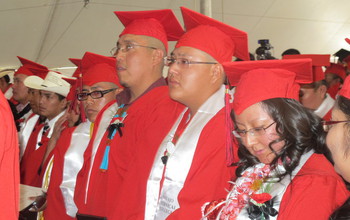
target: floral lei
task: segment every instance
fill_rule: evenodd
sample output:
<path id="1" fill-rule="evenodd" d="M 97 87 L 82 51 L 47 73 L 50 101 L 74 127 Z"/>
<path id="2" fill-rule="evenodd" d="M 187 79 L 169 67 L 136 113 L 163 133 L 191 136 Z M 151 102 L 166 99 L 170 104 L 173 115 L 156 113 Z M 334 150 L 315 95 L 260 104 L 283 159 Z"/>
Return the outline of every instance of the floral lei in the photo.
<path id="1" fill-rule="evenodd" d="M 275 216 L 279 213 L 273 208 L 273 198 L 269 193 L 273 184 L 276 183 L 273 180 L 274 173 L 270 165 L 260 163 L 245 170 L 242 176 L 237 179 L 236 182 L 231 182 L 233 186 L 232 190 L 227 194 L 226 200 L 222 199 L 218 201 L 209 202 L 203 205 L 202 209 L 203 219 L 214 220 L 214 219 L 227 220 L 235 220 L 242 210 L 242 209 L 248 205 L 248 214 L 250 219 L 269 219 L 269 216 Z M 279 169 L 282 165 L 280 163 L 278 167 Z"/>

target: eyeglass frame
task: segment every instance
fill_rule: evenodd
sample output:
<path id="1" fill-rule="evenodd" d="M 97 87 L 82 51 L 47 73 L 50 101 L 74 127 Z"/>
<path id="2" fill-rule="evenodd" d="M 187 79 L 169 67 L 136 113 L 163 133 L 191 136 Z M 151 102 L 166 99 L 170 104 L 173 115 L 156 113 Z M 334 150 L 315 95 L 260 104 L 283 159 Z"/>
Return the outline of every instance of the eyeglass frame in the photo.
<path id="1" fill-rule="evenodd" d="M 130 52 L 128 51 L 132 49 L 136 46 L 137 47 L 149 48 L 150 49 L 157 50 L 158 48 L 150 46 L 141 45 L 135 44 L 126 44 L 124 48 L 120 48 L 119 46 L 113 47 L 110 51 L 111 55 L 113 56 L 117 55 L 119 51 L 120 51 L 124 53 Z"/>
<path id="2" fill-rule="evenodd" d="M 101 98 L 106 94 L 119 88 L 110 88 L 112 89 L 103 90 L 99 90 L 93 91 L 89 93 L 84 92 L 80 93 L 79 92 L 76 96 L 79 101 L 86 101 L 88 98 L 89 95 L 92 99 L 99 99 Z M 101 94 L 101 97 L 95 98 L 90 95 L 93 93 L 97 93 Z M 79 95 L 82 94 L 86 94 L 86 99 L 79 99 Z"/>
<path id="3" fill-rule="evenodd" d="M 178 65 L 184 65 L 189 66 L 191 64 L 219 64 L 216 62 L 212 62 L 193 61 L 186 58 L 177 58 L 177 59 L 170 56 L 167 56 L 163 58 L 164 64 L 165 65 L 169 67 L 174 64 L 176 63 Z M 189 62 L 187 63 L 177 63 L 177 60 L 181 60 Z M 173 60 L 174 61 L 170 64 L 169 65 L 167 61 L 169 61 L 169 60 Z"/>
<path id="4" fill-rule="evenodd" d="M 328 127 L 329 126 L 334 125 L 340 123 L 346 123 L 350 122 L 350 120 L 343 120 L 341 121 L 321 121 L 321 122 L 323 126 L 324 131 L 328 132 L 329 131 L 331 127 Z M 327 129 L 325 129 L 325 127 L 326 125 L 327 127 Z"/>
<path id="5" fill-rule="evenodd" d="M 248 133 L 252 136 L 257 137 L 262 135 L 266 133 L 266 130 L 272 126 L 272 125 L 276 123 L 276 121 L 273 122 L 267 126 L 265 127 L 256 127 L 246 130 L 245 130 L 241 132 L 245 134 L 244 135 L 238 134 L 241 133 L 236 131 L 240 129 L 237 129 L 232 131 L 233 135 L 237 138 L 242 138 L 246 137 L 247 132 Z M 256 135 L 258 131 L 264 131 L 264 133 L 262 134 Z"/>

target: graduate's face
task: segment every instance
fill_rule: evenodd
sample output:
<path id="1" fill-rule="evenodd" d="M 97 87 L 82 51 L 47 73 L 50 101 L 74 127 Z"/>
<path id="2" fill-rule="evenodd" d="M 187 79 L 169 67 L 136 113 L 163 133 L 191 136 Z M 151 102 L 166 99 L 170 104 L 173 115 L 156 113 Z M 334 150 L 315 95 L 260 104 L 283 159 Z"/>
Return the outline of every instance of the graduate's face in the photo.
<path id="1" fill-rule="evenodd" d="M 84 108 L 86 116 L 89 120 L 91 122 L 95 122 L 96 117 L 102 108 L 107 104 L 115 99 L 116 94 L 118 94 L 121 90 L 122 89 L 118 89 L 103 95 L 103 97 L 96 99 L 92 99 L 91 96 L 88 96 L 87 100 L 83 101 Z M 102 91 L 118 87 L 114 84 L 109 82 L 99 82 L 90 86 L 86 85 L 83 85 L 83 89 L 82 92 L 85 93 L 90 93 L 94 91 Z"/>
<path id="2" fill-rule="evenodd" d="M 29 91 L 28 87 L 25 86 L 23 82 L 27 77 L 27 75 L 21 74 L 15 74 L 13 84 L 13 98 L 17 101 L 23 104 L 25 104 L 28 100 Z"/>
<path id="3" fill-rule="evenodd" d="M 44 116 L 48 119 L 50 120 L 57 116 L 59 114 L 66 108 L 67 104 L 67 102 L 65 98 L 61 100 L 60 100 L 58 95 L 56 93 L 48 91 L 42 91 L 44 90 L 40 91 L 39 111 L 40 115 Z"/>
<path id="4" fill-rule="evenodd" d="M 307 108 L 312 110 L 316 110 L 322 103 L 325 97 L 325 95 L 327 91 L 327 87 L 325 85 L 321 85 L 317 88 L 313 88 L 309 86 L 301 86 L 300 91 L 300 100 L 301 104 Z"/>
<path id="5" fill-rule="evenodd" d="M 270 116 L 262 106 L 262 103 L 256 103 L 247 108 L 240 114 L 235 116 L 237 131 L 250 131 L 254 128 L 266 128 L 258 130 L 264 130 L 261 134 L 248 132 L 244 135 L 242 135 L 241 140 L 242 144 L 247 148 L 247 150 L 261 162 L 267 164 L 271 163 L 276 156 L 277 155 L 272 151 L 279 152 L 284 146 L 284 142 L 281 141 L 272 145 L 273 151 L 270 148 L 269 145 L 272 141 L 277 140 L 279 136 L 276 131 L 276 124 Z"/>
<path id="6" fill-rule="evenodd" d="M 33 113 L 38 114 L 40 114 L 39 109 L 40 95 L 40 91 L 36 89 L 29 89 L 29 93 L 28 100 L 30 103 L 31 108 L 33 112 Z"/>
<path id="7" fill-rule="evenodd" d="M 128 34 L 121 36 L 117 43 L 117 47 L 121 49 L 115 56 L 117 60 L 117 71 L 120 83 L 125 87 L 133 88 L 142 85 L 146 76 L 150 74 L 151 69 L 152 65 L 152 54 L 154 49 L 150 48 L 148 42 L 143 37 L 138 35 Z M 141 45 L 146 47 L 136 46 L 132 45 Z"/>
<path id="8" fill-rule="evenodd" d="M 189 47 L 179 47 L 172 52 L 170 57 L 178 61 L 174 63 L 169 66 L 168 75 L 168 80 L 170 95 L 171 98 L 185 105 L 190 106 L 197 102 L 201 103 L 203 101 L 203 97 L 207 98 L 209 90 L 212 80 L 212 72 L 214 64 L 185 64 L 185 61 L 210 62 L 215 62 L 212 60 L 210 60 L 209 56 L 205 53 L 197 49 Z"/>
<path id="9" fill-rule="evenodd" d="M 350 147 L 349 127 L 349 123 L 338 123 L 333 125 L 332 125 L 327 135 L 327 140 L 326 138 L 327 145 L 331 152 L 334 163 L 334 168 L 346 181 L 350 182 L 350 155 L 346 154 L 346 150 Z M 332 111 L 332 121 L 344 121 L 348 120 L 345 114 L 339 109 L 336 106 Z"/>

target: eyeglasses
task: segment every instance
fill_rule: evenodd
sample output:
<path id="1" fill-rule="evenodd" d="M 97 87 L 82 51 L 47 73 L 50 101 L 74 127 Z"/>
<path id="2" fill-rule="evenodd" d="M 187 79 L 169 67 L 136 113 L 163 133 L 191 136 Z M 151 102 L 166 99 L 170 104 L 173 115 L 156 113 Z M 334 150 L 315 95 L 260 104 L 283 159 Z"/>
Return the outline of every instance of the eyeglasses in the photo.
<path id="1" fill-rule="evenodd" d="M 92 99 L 97 99 L 101 98 L 106 94 L 117 89 L 118 88 L 114 88 L 110 89 L 101 91 L 93 91 L 89 93 L 78 93 L 77 95 L 77 99 L 80 101 L 84 101 L 88 99 L 88 96 L 91 96 Z"/>
<path id="2" fill-rule="evenodd" d="M 192 61 L 191 60 L 184 58 L 177 58 L 166 56 L 168 57 L 164 57 L 164 63 L 166 66 L 170 66 L 175 63 L 181 68 L 188 68 L 190 64 L 218 64 L 215 62 L 210 62 Z"/>
<path id="3" fill-rule="evenodd" d="M 247 132 L 248 133 L 252 136 L 254 136 L 256 137 L 264 135 L 266 132 L 266 130 L 274 124 L 277 122 L 274 122 L 272 123 L 266 127 L 260 127 L 252 128 L 248 130 L 241 130 L 237 129 L 233 131 L 234 136 L 238 138 L 243 138 L 247 136 Z"/>
<path id="4" fill-rule="evenodd" d="M 139 45 L 133 44 L 127 44 L 123 47 L 117 46 L 113 48 L 112 48 L 110 52 L 112 56 L 113 56 L 117 55 L 120 51 L 125 53 L 128 52 L 135 47 L 140 47 L 152 49 L 156 50 L 157 48 L 150 46 Z"/>
<path id="5" fill-rule="evenodd" d="M 350 120 L 347 120 L 343 121 L 322 121 L 323 126 L 324 130 L 324 131 L 328 132 L 331 128 L 333 125 L 340 123 L 346 123 L 350 122 Z"/>

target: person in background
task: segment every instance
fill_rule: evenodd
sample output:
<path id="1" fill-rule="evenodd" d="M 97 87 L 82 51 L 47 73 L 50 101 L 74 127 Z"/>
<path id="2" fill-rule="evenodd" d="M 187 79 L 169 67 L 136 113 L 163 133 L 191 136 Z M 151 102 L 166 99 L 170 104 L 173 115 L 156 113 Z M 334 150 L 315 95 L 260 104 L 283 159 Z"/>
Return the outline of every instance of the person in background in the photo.
<path id="1" fill-rule="evenodd" d="M 231 83 L 236 86 L 235 98 L 233 102 L 233 108 L 232 119 L 235 125 L 234 135 L 239 139 L 239 151 L 240 161 L 236 173 L 238 177 L 226 198 L 215 203 L 206 204 L 203 208 L 204 216 L 208 219 L 265 219 L 271 218 L 288 220 L 303 219 L 328 219 L 332 212 L 342 205 L 350 195 L 343 181 L 335 172 L 332 165 L 323 154 L 327 152 L 325 141 L 325 132 L 320 118 L 304 107 L 298 101 L 300 84 L 312 82 L 311 59 L 294 60 L 285 60 L 250 62 L 234 62 L 225 64 L 225 69 Z"/>
<path id="2" fill-rule="evenodd" d="M 22 126 L 23 128 L 23 124 L 28 118 L 31 114 L 32 113 L 30 105 L 28 100 L 29 96 L 29 88 L 25 86 L 23 82 L 28 76 L 32 76 L 34 75 L 32 71 L 28 68 L 33 68 L 43 70 L 47 70 L 47 67 L 44 66 L 24 58 L 18 56 L 18 58 L 22 64 L 22 66 L 15 71 L 14 75 L 13 86 L 12 85 L 13 91 L 13 99 L 19 103 L 16 106 L 16 112 L 14 112 L 14 116 L 16 123 L 17 129 L 19 132 Z"/>
<path id="3" fill-rule="evenodd" d="M 173 13 L 169 8 L 163 10 L 137 11 L 120 11 L 114 12 L 125 27 L 120 35 L 116 47 L 111 51 L 117 60 L 117 73 L 121 85 L 125 87 L 124 91 L 117 95 L 118 108 L 113 112 L 114 116 L 108 119 L 108 128 L 101 133 L 103 137 L 99 141 L 88 146 L 84 155 L 84 164 L 78 175 L 74 195 L 74 200 L 78 208 L 77 219 L 85 219 L 87 214 L 92 218 L 104 217 L 108 219 L 123 219 L 120 212 L 115 217 L 111 217 L 116 209 L 120 207 L 124 201 L 118 199 L 118 194 L 122 191 L 120 187 L 129 171 L 136 163 L 146 162 L 158 146 L 184 107 L 169 98 L 166 82 L 162 75 L 164 65 L 163 61 L 168 49 L 168 40 L 177 40 L 183 33 L 183 29 Z M 142 161 L 136 161 L 137 155 L 142 156 Z M 136 175 L 145 175 L 139 171 Z"/>
<path id="4" fill-rule="evenodd" d="M 77 208 L 73 200 L 76 180 L 77 175 L 83 164 L 84 160 L 83 155 L 92 137 L 92 128 L 99 128 L 100 132 L 106 130 L 108 124 L 104 118 L 110 119 L 113 115 L 114 111 L 117 107 L 115 96 L 120 93 L 123 89 L 118 80 L 116 69 L 116 59 L 96 54 L 90 52 L 86 52 L 77 68 L 78 74 L 83 78 L 77 79 L 82 81 L 82 88 L 77 88 L 78 92 L 75 97 L 80 101 L 83 107 L 87 120 L 76 127 L 63 130 L 55 143 L 54 162 L 49 186 L 47 196 L 47 206 L 44 212 L 44 218 L 47 220 L 53 220 L 57 219 L 64 220 L 75 219 Z"/>
<path id="5" fill-rule="evenodd" d="M 31 109 L 31 113 L 27 119 L 22 123 L 21 128 L 18 134 L 19 136 L 20 157 L 20 161 L 24 153 L 27 146 L 28 141 L 30 137 L 31 136 L 36 134 L 38 127 L 42 125 L 45 121 L 45 116 L 40 115 L 39 107 L 40 97 L 40 92 L 38 89 L 28 88 L 29 96 L 28 94 L 28 99 Z M 37 69 L 31 68 L 29 66 L 29 69 L 33 74 L 34 75 L 39 77 L 43 79 L 45 78 L 47 74 L 46 70 Z"/>
<path id="6" fill-rule="evenodd" d="M 19 215 L 19 159 L 18 155 L 19 155 L 18 143 L 16 127 L 14 121 L 12 113 L 7 100 L 3 94 L 0 90 L 0 122 L 1 120 L 0 132 L 1 136 L 0 141 L 0 195 L 0 207 L 1 205 L 0 219 L 18 219 Z"/>
<path id="7" fill-rule="evenodd" d="M 30 76 L 25 79 L 24 83 L 26 87 L 40 90 L 39 113 L 46 118 L 45 123 L 40 126 L 36 135 L 31 135 L 28 141 L 27 146 L 21 161 L 21 183 L 32 186 L 41 187 L 43 186 L 43 180 L 39 177 L 44 173 L 45 173 L 47 161 L 43 161 L 48 142 L 51 137 L 56 121 L 63 115 L 67 105 L 66 97 L 70 88 L 70 84 L 64 80 L 65 76 L 56 72 L 45 70 L 42 72 L 48 72 L 44 80 L 37 76 Z"/>
<path id="8" fill-rule="evenodd" d="M 312 59 L 313 73 L 313 82 L 309 84 L 305 84 L 301 85 L 299 98 L 302 105 L 311 110 L 315 112 L 314 113 L 320 117 L 324 120 L 329 120 L 331 117 L 331 111 L 333 107 L 335 102 L 333 98 L 327 93 L 327 84 L 325 80 L 325 75 L 322 69 L 322 66 L 330 66 L 330 55 L 306 54 L 302 55 L 287 55 L 283 56 L 283 59 L 299 59 L 308 58 Z"/>
<path id="9" fill-rule="evenodd" d="M 325 79 L 328 85 L 328 89 L 327 92 L 334 100 L 341 87 L 346 76 L 346 74 L 345 67 L 341 64 L 330 63 L 332 64 L 330 66 L 326 68 L 325 73 Z"/>
<path id="10" fill-rule="evenodd" d="M 289 48 L 291 49 L 288 49 L 283 52 L 282 51 L 281 57 L 282 57 L 286 55 L 297 55 L 301 54 L 299 51 L 299 50 L 293 48 Z"/>

